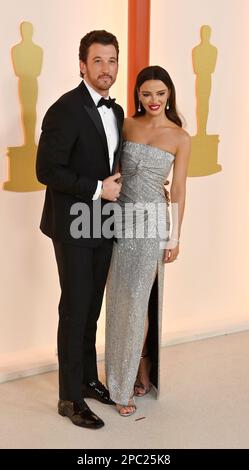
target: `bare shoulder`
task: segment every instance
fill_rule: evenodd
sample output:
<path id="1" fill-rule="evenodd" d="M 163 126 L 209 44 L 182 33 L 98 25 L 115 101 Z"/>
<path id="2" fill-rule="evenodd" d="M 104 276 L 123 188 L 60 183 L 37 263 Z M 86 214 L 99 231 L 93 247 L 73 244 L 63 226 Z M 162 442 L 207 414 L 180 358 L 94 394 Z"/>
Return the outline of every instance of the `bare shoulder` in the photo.
<path id="1" fill-rule="evenodd" d="M 188 133 L 187 131 L 182 128 L 178 127 L 178 146 L 179 148 L 184 147 L 190 147 L 191 141 L 191 137 Z"/>
<path id="2" fill-rule="evenodd" d="M 181 135 L 183 139 L 188 140 L 192 139 L 191 138 L 191 137 L 188 132 L 184 129 L 183 128 L 179 128 L 180 134 Z"/>
<path id="3" fill-rule="evenodd" d="M 135 124 L 135 119 L 132 117 L 126 117 L 124 120 L 124 127 L 129 128 L 130 126 Z"/>
<path id="4" fill-rule="evenodd" d="M 135 120 L 133 117 L 126 117 L 124 121 L 123 128 L 123 132 L 124 138 L 128 138 L 127 137 L 134 127 L 136 125 Z"/>
<path id="5" fill-rule="evenodd" d="M 191 142 L 191 138 L 187 131 L 185 130 L 181 127 L 175 124 L 168 126 L 167 125 L 165 137 L 167 138 L 167 146 L 169 146 L 169 142 L 173 143 L 171 148 L 175 150 L 171 152 L 176 155 L 180 153 L 185 152 L 183 153 L 189 152 Z"/>
<path id="6" fill-rule="evenodd" d="M 173 128 L 176 132 L 178 134 L 178 138 L 182 140 L 186 140 L 190 139 L 190 136 L 186 130 L 181 127 L 177 126 L 173 127 Z"/>

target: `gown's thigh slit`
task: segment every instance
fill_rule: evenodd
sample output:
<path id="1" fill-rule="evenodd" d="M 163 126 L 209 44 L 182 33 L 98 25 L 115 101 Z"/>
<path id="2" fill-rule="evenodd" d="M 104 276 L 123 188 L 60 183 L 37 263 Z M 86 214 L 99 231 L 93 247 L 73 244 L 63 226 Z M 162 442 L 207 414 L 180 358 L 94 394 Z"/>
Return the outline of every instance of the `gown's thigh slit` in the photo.
<path id="1" fill-rule="evenodd" d="M 147 336 L 147 343 L 148 355 L 151 361 L 150 378 L 151 383 L 158 389 L 158 365 L 159 343 L 159 333 L 158 313 L 159 301 L 158 297 L 159 291 L 159 285 L 158 280 L 159 278 L 157 269 L 153 285 L 151 291 L 150 295 L 148 308 L 149 326 Z"/>

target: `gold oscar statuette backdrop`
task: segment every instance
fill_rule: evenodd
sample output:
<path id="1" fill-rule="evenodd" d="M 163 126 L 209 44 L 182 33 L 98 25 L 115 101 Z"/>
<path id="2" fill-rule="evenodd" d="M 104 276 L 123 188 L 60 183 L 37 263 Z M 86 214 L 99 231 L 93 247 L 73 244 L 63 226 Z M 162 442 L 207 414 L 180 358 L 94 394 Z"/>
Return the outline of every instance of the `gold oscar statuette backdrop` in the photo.
<path id="1" fill-rule="evenodd" d="M 218 151 L 219 135 L 207 135 L 206 129 L 209 111 L 209 102 L 212 85 L 212 80 L 211 76 L 215 69 L 217 58 L 217 49 L 210 42 L 211 30 L 210 26 L 204 25 L 200 28 L 201 38 L 201 43 L 194 48 L 192 52 L 193 68 L 196 78 L 196 106 L 197 128 L 197 134 L 192 137 L 192 148 L 188 171 L 188 176 L 204 176 L 213 174 L 221 171 L 221 165 L 217 163 L 218 159 Z"/>
<path id="2" fill-rule="evenodd" d="M 14 46 L 11 51 L 13 66 L 15 74 L 18 78 L 18 85 L 24 141 L 24 145 L 17 147 L 8 147 L 7 153 L 8 161 L 8 180 L 3 185 L 3 190 L 22 192 L 36 191 L 44 189 L 44 186 L 37 181 L 35 171 L 35 166 L 37 147 L 35 143 L 36 107 L 38 92 L 38 85 L 37 78 L 41 72 L 43 56 L 43 49 L 32 42 L 33 30 L 33 25 L 29 22 L 21 22 L 20 29 L 22 38 L 21 42 Z"/>

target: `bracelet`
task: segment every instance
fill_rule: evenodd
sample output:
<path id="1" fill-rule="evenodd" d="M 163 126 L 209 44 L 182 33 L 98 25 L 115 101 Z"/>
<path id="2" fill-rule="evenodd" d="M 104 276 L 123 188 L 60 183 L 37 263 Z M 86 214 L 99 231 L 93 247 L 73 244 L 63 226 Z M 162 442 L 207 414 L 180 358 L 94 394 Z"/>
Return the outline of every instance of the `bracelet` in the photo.
<path id="1" fill-rule="evenodd" d="M 177 241 L 178 244 L 180 241 L 180 239 L 172 238 L 170 238 L 170 241 Z"/>

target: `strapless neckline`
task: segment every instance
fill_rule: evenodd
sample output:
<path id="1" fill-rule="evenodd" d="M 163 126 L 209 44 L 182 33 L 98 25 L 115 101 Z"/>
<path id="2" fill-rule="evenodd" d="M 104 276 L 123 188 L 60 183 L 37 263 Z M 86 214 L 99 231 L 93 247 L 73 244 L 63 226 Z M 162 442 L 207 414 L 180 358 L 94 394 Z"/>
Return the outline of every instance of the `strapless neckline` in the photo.
<path id="1" fill-rule="evenodd" d="M 123 143 L 126 144 L 124 143 L 134 144 L 134 145 L 146 147 L 150 149 L 154 149 L 155 151 L 159 151 L 165 154 L 167 154 L 175 158 L 175 155 L 172 153 L 168 151 L 162 149 L 158 147 L 157 147 L 147 144 L 140 143 L 128 140 L 124 140 Z"/>

